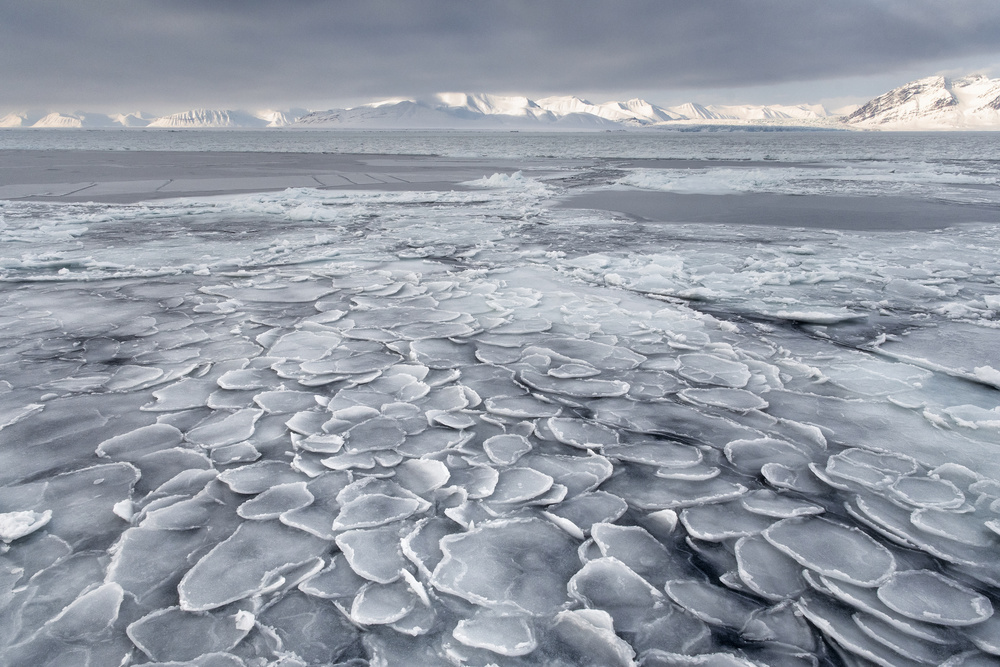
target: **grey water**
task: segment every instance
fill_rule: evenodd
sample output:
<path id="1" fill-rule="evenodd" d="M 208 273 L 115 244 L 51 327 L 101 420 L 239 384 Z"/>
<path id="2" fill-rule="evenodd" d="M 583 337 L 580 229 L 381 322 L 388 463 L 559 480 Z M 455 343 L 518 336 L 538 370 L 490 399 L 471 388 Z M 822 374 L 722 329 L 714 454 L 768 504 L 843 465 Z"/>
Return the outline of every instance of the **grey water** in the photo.
<path id="1" fill-rule="evenodd" d="M 1000 661 L 997 548 L 1000 543 L 1000 259 L 1000 138 L 990 134 L 758 133 L 513 133 L 262 131 L 20 131 L 0 131 L 0 664 L 19 665 L 800 665 L 982 665 Z"/>

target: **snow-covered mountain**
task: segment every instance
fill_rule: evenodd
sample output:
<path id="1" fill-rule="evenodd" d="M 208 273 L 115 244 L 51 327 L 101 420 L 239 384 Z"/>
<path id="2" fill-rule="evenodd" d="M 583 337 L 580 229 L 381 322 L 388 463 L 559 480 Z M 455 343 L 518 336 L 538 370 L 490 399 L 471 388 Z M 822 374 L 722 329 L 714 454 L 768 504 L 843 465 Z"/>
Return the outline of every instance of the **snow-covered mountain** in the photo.
<path id="1" fill-rule="evenodd" d="M 643 127 L 665 128 L 691 126 L 773 126 L 851 129 L 907 130 L 1000 129 L 1000 81 L 980 74 L 953 79 L 937 75 L 915 81 L 876 97 L 864 105 L 847 107 L 831 112 L 819 105 L 703 105 L 692 102 L 664 108 L 639 98 L 596 103 L 574 96 L 555 96 L 532 100 L 527 97 L 455 92 L 412 98 L 394 98 L 353 107 L 310 112 L 304 109 L 250 111 L 218 109 L 194 109 L 161 117 L 141 112 L 102 114 L 78 111 L 70 113 L 43 111 L 15 112 L 0 117 L 0 127 L 79 128 L 134 127 L 165 128 L 255 128 L 290 127 L 300 129 L 524 129 L 606 130 Z"/>
<path id="2" fill-rule="evenodd" d="M 899 130 L 1000 129 L 1000 79 L 991 79 L 983 75 L 971 75 L 952 80 L 943 76 L 934 76 L 914 81 L 877 97 L 846 117 L 845 122 L 850 126 L 874 129 Z"/>
<path id="3" fill-rule="evenodd" d="M 291 124 L 302 113 L 294 113 L 299 110 L 285 112 L 270 110 L 251 112 L 235 110 L 196 109 L 157 118 L 148 123 L 147 127 L 192 128 L 249 128 L 280 127 Z"/>
<path id="4" fill-rule="evenodd" d="M 9 113 L 0 117 L 0 128 L 99 128 L 132 127 L 175 128 L 248 128 L 281 127 L 293 124 L 296 119 L 309 112 L 304 109 L 248 111 L 228 110 L 196 109 L 160 117 L 143 112 L 106 114 L 77 111 L 70 113 L 35 111 Z"/>
<path id="5" fill-rule="evenodd" d="M 577 129 L 612 129 L 621 127 L 620 123 L 589 113 L 572 111 L 561 113 L 526 97 L 460 93 L 442 93 L 419 99 L 391 99 L 347 109 L 334 109 L 307 114 L 296 121 L 295 127 L 406 129 L 478 128 L 510 129 L 547 127 Z"/>
<path id="6" fill-rule="evenodd" d="M 302 117 L 294 125 L 302 127 L 443 128 L 448 127 L 532 127 L 615 129 L 692 122 L 749 123 L 763 121 L 817 121 L 830 116 L 821 106 L 704 106 L 691 103 L 667 108 L 658 106 L 641 99 L 595 103 L 574 96 L 548 97 L 534 101 L 525 97 L 459 93 L 442 93 L 427 98 L 387 100 L 348 109 L 335 109 L 315 112 Z"/>

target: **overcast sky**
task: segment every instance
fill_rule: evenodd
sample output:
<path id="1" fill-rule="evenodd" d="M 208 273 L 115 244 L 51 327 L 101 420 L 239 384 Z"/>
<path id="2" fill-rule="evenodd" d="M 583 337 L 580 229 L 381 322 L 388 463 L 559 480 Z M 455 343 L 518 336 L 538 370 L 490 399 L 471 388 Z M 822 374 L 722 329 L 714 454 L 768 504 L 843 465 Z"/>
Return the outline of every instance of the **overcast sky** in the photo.
<path id="1" fill-rule="evenodd" d="M 114 111 L 141 109 L 163 113 L 194 107 L 305 107 L 316 109 L 350 105 L 392 96 L 411 96 L 442 91 L 584 95 L 595 101 L 641 96 L 655 103 L 718 102 L 780 103 L 861 101 L 914 78 L 942 72 L 982 71 L 1000 76 L 1000 0 L 119 0 L 0 0 L 0 108 Z"/>

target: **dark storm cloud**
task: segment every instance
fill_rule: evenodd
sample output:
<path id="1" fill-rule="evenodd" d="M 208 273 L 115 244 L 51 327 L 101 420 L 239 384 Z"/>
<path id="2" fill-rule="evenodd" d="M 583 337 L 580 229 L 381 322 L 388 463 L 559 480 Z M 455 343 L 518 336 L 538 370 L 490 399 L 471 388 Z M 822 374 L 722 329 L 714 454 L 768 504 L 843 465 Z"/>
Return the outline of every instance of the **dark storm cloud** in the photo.
<path id="1" fill-rule="evenodd" d="M 0 0 L 0 107 L 40 105 L 137 105 L 302 103 L 455 90 L 547 92 L 659 90 L 759 85 L 881 73 L 940 59 L 1000 53 L 1000 4 L 994 0 L 843 0 L 832 2 L 797 0 L 413 0 L 352 2 L 327 0 Z"/>

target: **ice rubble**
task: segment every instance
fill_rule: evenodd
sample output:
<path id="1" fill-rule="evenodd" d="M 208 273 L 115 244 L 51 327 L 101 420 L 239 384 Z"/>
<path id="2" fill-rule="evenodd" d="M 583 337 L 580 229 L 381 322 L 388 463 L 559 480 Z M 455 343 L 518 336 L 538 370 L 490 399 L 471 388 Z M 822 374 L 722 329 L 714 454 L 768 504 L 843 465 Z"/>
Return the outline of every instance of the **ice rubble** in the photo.
<path id="1" fill-rule="evenodd" d="M 985 359 L 971 363 L 996 304 L 993 284 L 962 282 L 954 265 L 903 266 L 917 250 L 893 248 L 897 264 L 860 253 L 842 238 L 828 256 L 770 244 L 754 248 L 736 272 L 709 251 L 686 263 L 677 255 L 548 257 L 549 266 L 503 247 L 477 265 L 449 250 L 448 262 L 425 260 L 439 233 L 427 225 L 413 230 L 408 248 L 301 266 L 222 271 L 210 276 L 121 277 L 93 285 L 52 283 L 9 291 L 0 307 L 6 334 L 0 404 L 5 463 L 0 494 L 2 659 L 44 665 L 61 658 L 84 664 L 310 665 L 339 664 L 761 665 L 766 664 L 988 664 L 1000 655 L 995 607 L 1000 575 L 994 556 L 1000 532 L 998 467 L 986 455 L 995 438 L 996 402 Z M 938 313 L 939 323 L 968 324 L 955 350 L 937 352 L 923 334 L 878 337 L 877 320 L 905 307 L 927 316 L 957 297 L 967 308 Z M 800 290 L 838 282 L 845 291 L 825 290 L 807 310 Z M 259 211 L 307 196 L 255 199 Z M 879 309 L 889 314 L 846 318 L 845 312 Z M 1000 269 L 980 262 L 977 275 L 995 277 Z M 446 199 L 423 198 L 420 205 L 442 207 Z"/>

